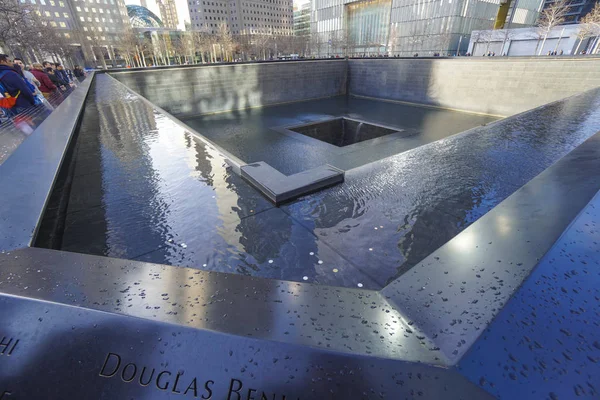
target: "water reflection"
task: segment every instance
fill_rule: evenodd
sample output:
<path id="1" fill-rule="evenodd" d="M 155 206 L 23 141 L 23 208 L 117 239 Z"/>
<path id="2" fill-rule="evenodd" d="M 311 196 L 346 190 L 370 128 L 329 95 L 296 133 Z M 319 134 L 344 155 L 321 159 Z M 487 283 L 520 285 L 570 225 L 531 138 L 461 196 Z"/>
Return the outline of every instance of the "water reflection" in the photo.
<path id="1" fill-rule="evenodd" d="M 64 250 L 258 276 L 291 280 L 370 287 L 377 285 L 328 247 L 323 245 L 310 231 L 271 204 L 230 170 L 219 152 L 152 108 L 109 77 L 99 76 L 86 107 L 86 114 L 79 133 L 73 184 L 68 207 L 62 244 Z"/>
<path id="2" fill-rule="evenodd" d="M 285 207 L 292 216 L 314 227 L 314 232 L 339 252 L 350 256 L 353 263 L 360 265 L 363 272 L 377 277 L 382 285 L 403 273 L 471 224 L 512 193 L 600 129 L 600 90 L 595 90 L 521 116 L 476 129 L 467 134 L 448 138 L 346 173 L 345 184 L 311 196 Z M 499 225 L 508 225 L 511 221 L 499 221 Z"/>
<path id="3" fill-rule="evenodd" d="M 347 172 L 345 183 L 311 195 L 281 208 L 275 208 L 229 169 L 219 152 L 154 110 L 109 77 L 100 75 L 88 101 L 78 143 L 73 183 L 62 246 L 64 250 L 104 255 L 264 277 L 356 287 L 378 288 L 403 273 L 464 229 L 532 178 L 600 129 L 600 89 L 509 120 L 502 121 L 420 147 Z M 509 226 L 512 221 L 498 221 L 498 229 Z"/>

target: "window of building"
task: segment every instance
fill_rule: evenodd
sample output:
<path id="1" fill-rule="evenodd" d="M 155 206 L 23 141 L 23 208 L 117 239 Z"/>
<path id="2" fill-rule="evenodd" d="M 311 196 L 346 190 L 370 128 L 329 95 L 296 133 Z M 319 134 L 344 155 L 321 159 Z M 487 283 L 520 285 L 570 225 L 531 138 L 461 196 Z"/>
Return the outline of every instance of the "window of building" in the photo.
<path id="1" fill-rule="evenodd" d="M 84 11 L 87 12 L 89 12 L 89 9 L 86 7 L 84 7 Z"/>
<path id="2" fill-rule="evenodd" d="M 81 16 L 80 19 L 80 21 L 85 21 L 85 18 Z"/>
<path id="3" fill-rule="evenodd" d="M 56 27 L 57 25 L 55 21 L 51 21 L 50 23 L 52 27 Z"/>
<path id="4" fill-rule="evenodd" d="M 95 20 L 96 22 L 100 22 L 98 17 L 96 17 Z"/>
<path id="5" fill-rule="evenodd" d="M 50 4 L 51 6 L 55 6 L 55 2 L 52 0 L 50 0 Z"/>
<path id="6" fill-rule="evenodd" d="M 44 14 L 45 16 L 50 17 L 51 15 L 49 11 L 45 11 Z"/>
<path id="7" fill-rule="evenodd" d="M 96 8 L 92 8 L 92 12 L 94 13 L 98 12 L 96 10 Z"/>
<path id="8" fill-rule="evenodd" d="M 59 6 L 64 8 L 65 7 L 65 3 L 63 1 L 59 1 Z"/>
<path id="9" fill-rule="evenodd" d="M 70 38 L 70 34 L 68 33 L 64 33 L 64 35 L 66 38 Z"/>
<path id="10" fill-rule="evenodd" d="M 54 12 L 55 17 L 60 17 L 60 14 L 58 12 Z"/>
<path id="11" fill-rule="evenodd" d="M 64 22 L 60 22 L 59 25 L 64 28 L 66 28 L 66 23 Z"/>
<path id="12" fill-rule="evenodd" d="M 87 40 L 90 40 L 91 42 L 91 37 L 90 36 L 86 36 Z"/>
<path id="13" fill-rule="evenodd" d="M 84 31 L 86 31 L 87 33 L 88 29 L 87 27 L 83 27 Z"/>
<path id="14" fill-rule="evenodd" d="M 68 13 L 63 13 L 63 17 L 67 19 L 69 18 L 69 17 Z"/>

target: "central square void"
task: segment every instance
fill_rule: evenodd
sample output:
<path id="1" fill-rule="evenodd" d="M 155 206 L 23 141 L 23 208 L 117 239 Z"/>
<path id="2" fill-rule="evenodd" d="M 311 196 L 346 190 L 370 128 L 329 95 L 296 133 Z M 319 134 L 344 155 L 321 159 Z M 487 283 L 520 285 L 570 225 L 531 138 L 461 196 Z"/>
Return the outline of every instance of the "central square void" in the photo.
<path id="1" fill-rule="evenodd" d="M 396 133 L 402 130 L 388 128 L 363 121 L 342 117 L 333 119 L 307 124 L 290 128 L 287 129 L 339 147 L 343 147 L 365 141 Z"/>

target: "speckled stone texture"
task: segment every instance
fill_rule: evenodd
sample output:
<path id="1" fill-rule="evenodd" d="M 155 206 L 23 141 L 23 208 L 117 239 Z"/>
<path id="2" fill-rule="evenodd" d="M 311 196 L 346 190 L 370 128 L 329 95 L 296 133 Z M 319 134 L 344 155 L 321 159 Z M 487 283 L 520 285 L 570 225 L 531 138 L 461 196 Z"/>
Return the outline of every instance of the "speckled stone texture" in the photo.
<path id="1" fill-rule="evenodd" d="M 436 105 L 472 111 L 503 115 L 511 115 L 600 86 L 600 58 L 547 58 L 460 57 L 451 59 L 355 59 L 349 60 L 349 94 Z"/>

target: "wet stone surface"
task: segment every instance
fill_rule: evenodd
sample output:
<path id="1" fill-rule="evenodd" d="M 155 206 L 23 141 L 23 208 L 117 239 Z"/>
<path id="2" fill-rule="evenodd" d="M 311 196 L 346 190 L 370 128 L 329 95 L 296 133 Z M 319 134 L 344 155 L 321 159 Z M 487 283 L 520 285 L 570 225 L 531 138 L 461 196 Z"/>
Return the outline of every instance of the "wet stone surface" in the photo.
<path id="1" fill-rule="evenodd" d="M 449 136 L 496 120 L 496 117 L 415 106 L 344 96 L 339 96 L 324 99 L 298 102 L 289 104 L 192 117 L 188 117 L 181 119 L 189 126 L 246 163 L 264 161 L 286 175 L 293 174 L 326 164 L 330 164 L 345 170 L 369 163 Z M 285 127 L 301 125 L 338 117 L 349 118 L 384 125 L 398 131 L 403 130 L 404 136 L 396 140 L 367 143 L 348 154 L 338 154 L 328 146 L 320 145 L 317 140 L 308 141 L 282 134 L 278 129 Z"/>
<path id="2" fill-rule="evenodd" d="M 535 270 L 516 294 L 487 328 L 478 342 L 459 363 L 459 370 L 472 381 L 499 398 L 566 399 L 600 397 L 600 387 L 597 382 L 600 375 L 600 293 L 600 194 L 597 194 L 565 233 L 541 261 Z"/>
<path id="3" fill-rule="evenodd" d="M 73 184 L 62 245 L 63 250 L 265 277 L 342 286 L 379 289 L 412 267 L 460 232 L 516 190 L 600 129 L 600 91 L 596 90 L 537 110 L 429 144 L 347 172 L 345 183 L 306 197 L 277 209 L 226 167 L 225 160 L 219 153 L 127 91 L 121 84 L 101 74 L 88 101 L 79 140 Z"/>

